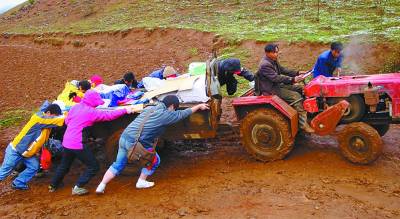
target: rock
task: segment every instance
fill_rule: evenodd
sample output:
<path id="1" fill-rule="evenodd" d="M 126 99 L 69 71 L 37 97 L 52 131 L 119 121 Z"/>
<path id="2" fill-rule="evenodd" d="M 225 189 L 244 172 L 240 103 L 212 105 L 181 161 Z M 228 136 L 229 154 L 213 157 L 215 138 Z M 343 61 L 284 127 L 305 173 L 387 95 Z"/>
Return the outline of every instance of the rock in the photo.
<path id="1" fill-rule="evenodd" d="M 186 207 L 182 207 L 177 210 L 177 214 L 181 217 L 188 215 L 189 209 Z"/>
<path id="2" fill-rule="evenodd" d="M 124 213 L 122 211 L 118 211 L 116 214 L 118 215 L 122 215 Z"/>
<path id="3" fill-rule="evenodd" d="M 305 197 L 310 200 L 317 200 L 318 198 L 319 197 L 315 194 L 311 194 L 307 193 L 306 195 L 305 193 Z"/>
<path id="4" fill-rule="evenodd" d="M 61 216 L 68 216 L 69 214 L 69 212 L 65 211 L 63 212 L 62 212 Z"/>
<path id="5" fill-rule="evenodd" d="M 330 180 L 326 179 L 322 179 L 321 181 L 326 184 L 329 184 L 330 182 Z"/>

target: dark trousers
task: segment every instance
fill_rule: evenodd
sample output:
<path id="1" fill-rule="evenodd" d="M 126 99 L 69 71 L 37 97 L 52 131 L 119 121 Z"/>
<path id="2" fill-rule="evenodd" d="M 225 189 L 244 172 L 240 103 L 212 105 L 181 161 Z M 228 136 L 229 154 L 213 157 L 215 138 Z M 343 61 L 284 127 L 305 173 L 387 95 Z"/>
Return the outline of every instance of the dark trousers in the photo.
<path id="1" fill-rule="evenodd" d="M 76 184 L 78 187 L 82 187 L 87 184 L 92 177 L 99 171 L 99 165 L 95 157 L 88 147 L 84 146 L 83 150 L 76 150 L 65 148 L 64 149 L 61 162 L 57 168 L 56 172 L 51 181 L 51 185 L 57 187 L 62 181 L 64 177 L 69 171 L 73 161 L 77 158 L 83 163 L 87 166 L 87 167 L 83 174 L 79 178 Z"/>
<path id="2" fill-rule="evenodd" d="M 300 128 L 304 129 L 306 125 L 308 119 L 307 118 L 307 112 L 304 110 L 303 105 L 303 100 L 300 101 L 297 100 L 302 99 L 303 86 L 299 85 L 280 85 L 279 87 L 275 88 L 274 89 L 274 94 L 278 96 L 285 101 L 290 104 L 296 101 L 299 101 L 294 104 L 293 103 L 293 107 L 299 114 L 299 122 Z"/>
<path id="3" fill-rule="evenodd" d="M 277 88 L 274 89 L 274 93 L 278 96 L 284 100 L 289 104 L 294 102 L 300 99 L 302 99 L 302 91 L 303 87 L 300 85 L 282 85 Z M 301 113 L 305 113 L 305 111 L 303 107 L 303 101 L 299 101 L 292 106 L 295 108 L 301 115 Z"/>

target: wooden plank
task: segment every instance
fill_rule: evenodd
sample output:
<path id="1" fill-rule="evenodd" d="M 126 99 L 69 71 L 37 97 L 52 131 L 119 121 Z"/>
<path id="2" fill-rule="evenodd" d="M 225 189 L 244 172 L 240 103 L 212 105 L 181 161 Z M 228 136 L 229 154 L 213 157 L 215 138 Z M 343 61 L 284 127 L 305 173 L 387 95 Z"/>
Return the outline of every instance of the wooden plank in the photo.
<path id="1" fill-rule="evenodd" d="M 161 88 L 148 92 L 147 92 L 143 95 L 142 99 L 150 99 L 159 95 L 175 91 L 179 91 L 188 90 L 192 89 L 193 87 L 194 82 L 200 77 L 198 76 L 190 76 L 192 77 L 183 78 L 179 78 L 171 80 L 166 80 L 165 82 L 165 86 Z"/>

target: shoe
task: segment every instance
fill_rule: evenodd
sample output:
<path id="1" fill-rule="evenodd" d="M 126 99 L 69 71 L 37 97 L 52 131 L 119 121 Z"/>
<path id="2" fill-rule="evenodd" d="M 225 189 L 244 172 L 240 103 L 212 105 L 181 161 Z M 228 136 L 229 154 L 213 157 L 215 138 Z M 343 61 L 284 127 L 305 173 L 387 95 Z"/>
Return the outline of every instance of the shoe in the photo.
<path id="1" fill-rule="evenodd" d="M 15 170 L 14 171 L 13 170 L 11 174 L 10 174 L 13 180 L 15 178 L 19 175 L 20 172 L 19 172 Z"/>
<path id="2" fill-rule="evenodd" d="M 153 187 L 155 184 L 154 182 L 150 182 L 142 179 L 138 179 L 137 183 L 136 184 L 136 188 L 140 189 Z"/>
<path id="3" fill-rule="evenodd" d="M 313 133 L 316 131 L 307 123 L 305 123 L 303 127 L 302 127 L 305 132 L 308 133 Z"/>
<path id="4" fill-rule="evenodd" d="M 301 113 L 299 113 L 299 125 L 302 130 L 307 133 L 313 133 L 316 131 L 308 124 L 307 119 L 307 113 L 305 112 Z"/>
<path id="5" fill-rule="evenodd" d="M 12 183 L 11 187 L 13 188 L 11 189 L 18 190 L 27 190 L 30 188 L 26 185 L 22 186 L 18 186 L 13 183 Z"/>
<path id="6" fill-rule="evenodd" d="M 96 194 L 104 194 L 106 186 L 106 184 L 102 183 L 100 183 L 96 189 Z"/>
<path id="7" fill-rule="evenodd" d="M 49 185 L 48 187 L 48 191 L 52 193 L 53 192 L 55 192 L 57 188 L 55 187 L 57 186 Z"/>
<path id="8" fill-rule="evenodd" d="M 48 186 L 48 191 L 52 193 L 53 192 L 54 192 L 59 188 L 63 187 L 64 185 L 64 183 L 62 182 L 57 186 L 55 186 L 51 184 Z"/>
<path id="9" fill-rule="evenodd" d="M 87 189 L 76 186 L 72 189 L 72 195 L 77 195 L 79 196 L 84 195 L 89 193 L 89 191 Z"/>

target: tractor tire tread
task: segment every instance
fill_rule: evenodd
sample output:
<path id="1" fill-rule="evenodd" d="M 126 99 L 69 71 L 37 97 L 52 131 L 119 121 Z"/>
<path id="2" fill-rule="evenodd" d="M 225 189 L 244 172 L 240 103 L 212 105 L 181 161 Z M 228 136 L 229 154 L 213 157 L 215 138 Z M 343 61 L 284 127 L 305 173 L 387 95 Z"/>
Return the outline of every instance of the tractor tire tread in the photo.
<path id="1" fill-rule="evenodd" d="M 339 147 L 342 155 L 350 161 L 357 164 L 368 164 L 374 162 L 382 153 L 382 147 L 383 143 L 381 138 L 377 131 L 371 126 L 363 122 L 355 122 L 346 125 L 339 133 L 338 136 Z M 368 152 L 365 156 L 358 156 L 351 151 L 348 144 L 349 140 L 353 133 L 357 133 L 362 135 L 366 137 L 369 142 L 369 146 L 370 150 Z"/>
<path id="2" fill-rule="evenodd" d="M 242 144 L 248 153 L 253 156 L 257 160 L 265 162 L 279 160 L 283 159 L 288 153 L 292 150 L 294 142 L 294 138 L 291 134 L 290 130 L 289 123 L 285 117 L 274 109 L 264 108 L 266 109 L 258 109 L 254 110 L 247 115 L 241 122 L 240 127 L 240 136 Z M 254 145 L 247 143 L 252 140 L 248 132 L 249 130 L 249 126 L 255 121 L 260 120 L 260 118 L 269 118 L 276 123 L 275 124 L 281 131 L 283 142 L 282 149 L 273 154 L 273 156 L 269 156 L 258 152 Z"/>

